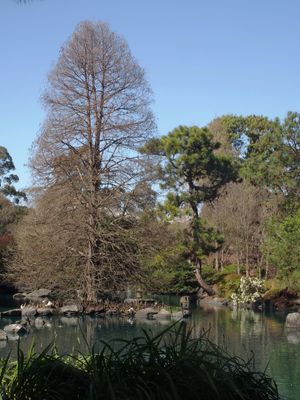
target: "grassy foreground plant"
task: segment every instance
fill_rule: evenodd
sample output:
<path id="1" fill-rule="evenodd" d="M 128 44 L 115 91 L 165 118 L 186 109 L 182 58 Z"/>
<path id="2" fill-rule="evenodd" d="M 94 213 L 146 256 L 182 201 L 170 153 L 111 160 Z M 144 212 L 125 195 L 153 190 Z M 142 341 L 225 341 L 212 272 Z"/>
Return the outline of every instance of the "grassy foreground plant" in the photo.
<path id="1" fill-rule="evenodd" d="M 267 400 L 279 399 L 276 383 L 264 373 L 254 371 L 252 363 L 231 356 L 211 342 L 204 336 L 199 339 L 192 339 L 192 331 L 187 329 L 185 323 L 168 329 L 155 336 L 144 331 L 142 337 L 137 337 L 130 341 L 117 340 L 112 343 L 103 342 L 101 352 L 97 353 L 92 349 L 88 355 L 79 355 L 59 356 L 54 346 L 45 349 L 41 354 L 36 354 L 32 348 L 26 357 L 20 349 L 17 361 L 2 360 L 0 377 L 3 399 L 11 400 L 74 399 L 92 400 L 113 399 L 119 400 L 176 399 L 199 399 L 246 400 L 250 399 Z"/>

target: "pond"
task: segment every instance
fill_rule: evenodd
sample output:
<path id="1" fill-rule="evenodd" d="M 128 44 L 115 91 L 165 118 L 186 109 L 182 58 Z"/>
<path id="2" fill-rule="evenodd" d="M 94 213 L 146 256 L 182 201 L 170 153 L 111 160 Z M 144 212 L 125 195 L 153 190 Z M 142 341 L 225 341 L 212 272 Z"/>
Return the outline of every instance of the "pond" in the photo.
<path id="1" fill-rule="evenodd" d="M 300 400 L 300 331 L 286 331 L 284 327 L 285 315 L 278 313 L 268 314 L 256 313 L 251 310 L 231 310 L 227 308 L 215 308 L 207 306 L 195 309 L 187 323 L 193 326 L 193 335 L 197 337 L 206 331 L 213 342 L 226 348 L 228 352 L 249 359 L 254 353 L 256 369 L 267 369 L 268 374 L 275 378 L 283 398 L 290 400 Z M 34 339 L 36 350 L 42 349 L 54 340 L 61 353 L 79 350 L 84 353 L 87 349 L 87 344 L 99 346 L 99 341 L 115 338 L 129 339 L 136 335 L 140 335 L 143 329 L 157 333 L 166 327 L 169 323 L 168 321 L 148 321 L 138 320 L 130 321 L 126 318 L 103 318 L 85 316 L 81 317 L 56 317 L 45 319 L 46 324 L 32 323 L 29 335 L 22 337 L 20 343 L 22 349 L 26 351 Z M 14 341 L 0 342 L 0 356 L 6 356 L 10 350 L 15 355 L 18 343 Z M 0 319 L 0 329 L 10 323 L 14 323 L 18 318 Z M 3 309 L 9 307 L 2 302 Z"/>

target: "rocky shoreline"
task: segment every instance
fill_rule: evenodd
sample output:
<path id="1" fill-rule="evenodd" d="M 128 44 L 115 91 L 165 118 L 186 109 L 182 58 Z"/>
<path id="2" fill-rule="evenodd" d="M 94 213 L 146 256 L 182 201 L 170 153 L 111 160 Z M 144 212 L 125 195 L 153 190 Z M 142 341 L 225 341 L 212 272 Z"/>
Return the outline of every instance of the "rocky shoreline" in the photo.
<path id="1" fill-rule="evenodd" d="M 62 318 L 69 318 L 87 315 L 102 318 L 109 318 L 113 317 L 122 318 L 126 318 L 130 320 L 137 319 L 160 320 L 176 320 L 187 317 L 191 314 L 186 307 L 175 311 L 169 310 L 167 306 L 160 304 L 153 299 L 127 299 L 122 303 L 111 302 L 107 300 L 94 304 L 85 305 L 77 303 L 63 304 L 52 299 L 50 290 L 44 289 L 40 289 L 29 294 L 23 293 L 17 293 L 13 296 L 14 300 L 25 302 L 18 308 L 14 308 L 0 313 L 1 317 L 6 319 L 13 318 L 20 318 L 16 323 L 12 323 L 5 326 L 0 332 L 0 341 L 7 340 L 16 340 L 19 336 L 28 334 L 32 325 L 38 325 L 42 326 L 46 325 L 52 316 L 59 316 Z"/>
<path id="2" fill-rule="evenodd" d="M 16 339 L 16 335 L 29 334 L 31 323 L 38 324 L 42 326 L 47 324 L 47 318 L 54 316 L 59 316 L 63 318 L 83 316 L 86 315 L 95 316 L 99 318 L 108 318 L 113 317 L 133 319 L 164 320 L 177 320 L 189 316 L 192 300 L 191 296 L 182 296 L 180 302 L 181 307 L 173 313 L 167 306 L 160 304 L 154 299 L 127 299 L 122 303 L 105 300 L 98 303 L 85 305 L 78 303 L 63 304 L 57 301 L 53 300 L 50 289 L 41 289 L 28 293 L 17 293 L 13 295 L 13 299 L 22 303 L 19 308 L 15 308 L 1 312 L 1 318 L 21 318 L 17 322 L 6 326 L 0 332 L 0 340 Z M 243 305 L 246 308 L 251 308 L 259 311 L 266 309 L 276 311 L 283 311 L 288 312 L 286 323 L 287 328 L 295 328 L 300 329 L 300 299 L 283 290 L 277 297 L 263 299 L 255 303 Z M 217 296 L 205 296 L 198 300 L 199 305 L 205 307 L 235 307 L 230 300 Z"/>

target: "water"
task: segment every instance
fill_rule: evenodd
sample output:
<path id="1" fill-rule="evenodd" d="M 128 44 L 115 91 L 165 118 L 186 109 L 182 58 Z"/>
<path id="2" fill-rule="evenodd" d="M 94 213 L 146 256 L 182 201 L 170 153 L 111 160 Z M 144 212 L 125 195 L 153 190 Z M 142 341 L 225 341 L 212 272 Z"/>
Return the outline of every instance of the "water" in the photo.
<path id="1" fill-rule="evenodd" d="M 197 337 L 206 331 L 214 342 L 226 348 L 228 352 L 246 358 L 251 357 L 254 353 L 256 368 L 261 370 L 267 368 L 268 374 L 275 378 L 283 398 L 290 400 L 300 400 L 300 331 L 287 331 L 284 327 L 285 314 L 268 314 L 255 313 L 250 310 L 232 310 L 225 308 L 215 308 L 207 307 L 196 309 L 188 323 L 194 327 L 194 336 Z M 130 322 L 125 318 L 109 318 L 103 319 L 95 317 L 57 317 L 45 319 L 45 324 L 32 324 L 29 335 L 22 337 L 20 343 L 22 349 L 26 351 L 34 338 L 36 350 L 42 349 L 54 340 L 61 353 L 76 351 L 87 352 L 87 344 L 100 346 L 99 341 L 115 338 L 129 339 L 136 335 L 140 335 L 143 329 L 150 329 L 156 334 L 170 323 L 166 321 L 138 321 Z M 17 341 L 0 342 L 0 356 L 5 356 L 10 351 L 16 355 Z M 16 322 L 17 318 L 0 319 L 0 329 L 10 323 Z M 9 305 L 2 302 L 3 308 L 7 309 Z"/>

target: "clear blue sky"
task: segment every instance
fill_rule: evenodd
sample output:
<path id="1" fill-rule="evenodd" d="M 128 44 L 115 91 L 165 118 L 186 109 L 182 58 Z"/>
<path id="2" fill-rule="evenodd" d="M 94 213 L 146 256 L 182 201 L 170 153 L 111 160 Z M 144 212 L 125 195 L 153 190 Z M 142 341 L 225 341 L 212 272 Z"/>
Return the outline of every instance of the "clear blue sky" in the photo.
<path id="1" fill-rule="evenodd" d="M 7 147 L 13 158 L 21 179 L 20 186 L 30 185 L 29 173 L 24 165 L 27 161 L 31 144 L 38 133 L 44 116 L 40 101 L 48 72 L 56 61 L 60 47 L 68 38 L 79 21 L 87 19 L 107 21 L 112 28 L 126 38 L 134 55 L 145 69 L 155 97 L 154 109 L 160 133 L 164 134 L 180 124 L 190 125 L 195 124 L 204 125 L 217 116 L 228 113 L 243 114 L 260 114 L 283 117 L 288 110 L 300 110 L 300 54 L 299 50 L 300 30 L 300 1 L 296 0 L 99 0 L 34 0 L 26 5 L 18 5 L 15 0 L 0 0 L 0 145 Z"/>

